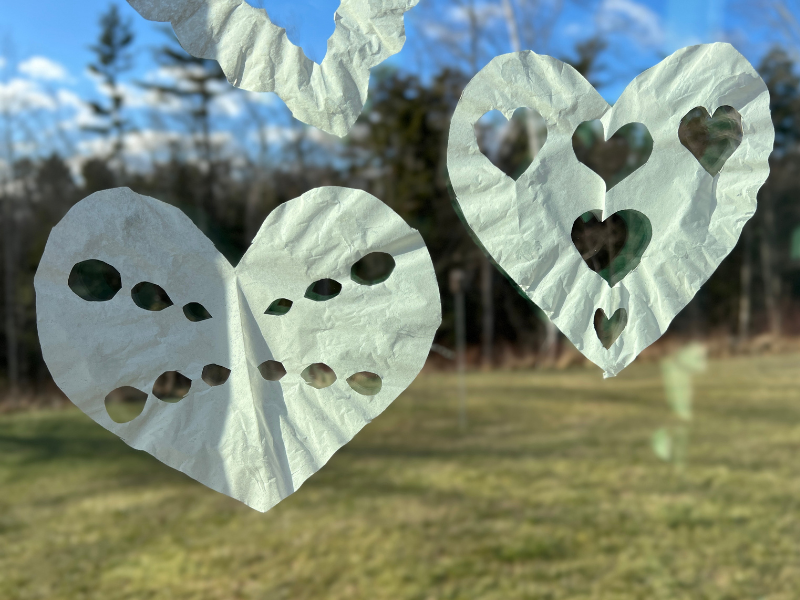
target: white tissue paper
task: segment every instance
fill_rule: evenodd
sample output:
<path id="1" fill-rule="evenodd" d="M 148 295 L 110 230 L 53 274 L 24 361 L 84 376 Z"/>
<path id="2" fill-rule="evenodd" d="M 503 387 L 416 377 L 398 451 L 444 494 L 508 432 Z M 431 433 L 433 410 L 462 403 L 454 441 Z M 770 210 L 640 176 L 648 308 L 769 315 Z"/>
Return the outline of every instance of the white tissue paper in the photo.
<path id="1" fill-rule="evenodd" d="M 363 191 L 324 186 L 280 206 L 271 213 L 236 269 L 179 209 L 124 188 L 98 192 L 75 205 L 51 233 L 35 277 L 38 329 L 44 358 L 56 383 L 82 411 L 133 447 L 145 451 L 209 487 L 265 512 L 296 489 L 364 426 L 381 413 L 412 382 L 424 364 L 441 317 L 439 293 L 432 262 L 421 236 L 380 200 Z M 128 385 L 148 395 L 142 414 L 126 424 L 111 420 L 104 401 L 109 393 Z M 162 401 L 152 391 L 160 374 L 175 371 L 192 380 L 188 395 L 176 403 Z M 106 279 L 108 293 L 87 297 L 80 265 L 101 260 L 119 273 Z M 135 291 L 143 281 L 160 287 L 168 298 L 142 308 Z M 205 381 L 208 364 L 230 371 L 224 383 Z M 380 272 L 359 270 L 369 256 L 383 259 Z"/>
<path id="2" fill-rule="evenodd" d="M 253 92 L 276 92 L 298 120 L 340 137 L 346 134 L 360 115 L 367 97 L 370 69 L 400 51 L 405 42 L 404 13 L 414 7 L 419 0 L 342 0 L 334 16 L 335 30 L 328 42 L 326 54 L 320 65 L 306 57 L 303 50 L 290 42 L 284 29 L 272 23 L 266 11 L 249 5 L 245 0 L 128 0 L 129 4 L 147 20 L 170 22 L 182 47 L 194 57 L 217 60 L 230 83 L 236 87 Z"/>
<path id="3" fill-rule="evenodd" d="M 535 303 L 585 356 L 602 368 L 606 376 L 615 376 L 663 333 L 736 244 L 743 227 L 756 209 L 756 194 L 767 178 L 774 137 L 767 87 L 753 68 L 731 45 L 720 43 L 683 48 L 636 78 L 611 107 L 573 67 L 551 57 L 524 51 L 496 57 L 469 82 L 452 118 L 448 150 L 448 170 L 463 219 L 497 265 Z M 623 210 L 640 212 L 648 218 L 653 234 L 637 267 L 613 285 L 589 268 L 570 238 L 574 221 L 590 211 L 603 221 Z M 515 181 L 493 165 L 479 150 L 474 126 L 483 114 L 496 108 L 509 118 L 519 106 L 537 110 L 547 126 L 547 139 L 528 169 Z M 653 150 L 646 163 L 607 191 L 603 178 L 577 160 L 571 140 L 579 124 L 600 118 L 606 141 L 626 123 L 643 123 L 653 138 Z M 682 117 L 697 107 L 703 107 L 713 116 L 719 107 L 732 107 L 741 115 L 742 141 L 714 177 L 678 139 Z M 594 326 L 596 318 L 617 328 L 618 337 L 606 348 Z"/>

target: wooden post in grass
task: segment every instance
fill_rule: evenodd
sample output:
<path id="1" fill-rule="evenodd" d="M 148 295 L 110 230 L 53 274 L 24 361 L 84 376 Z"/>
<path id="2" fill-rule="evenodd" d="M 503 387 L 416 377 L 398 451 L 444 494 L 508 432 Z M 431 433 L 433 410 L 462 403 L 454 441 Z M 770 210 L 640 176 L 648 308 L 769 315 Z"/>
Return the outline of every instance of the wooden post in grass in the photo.
<path id="1" fill-rule="evenodd" d="M 460 429 L 465 429 L 467 424 L 466 411 L 465 357 L 466 336 L 465 325 L 464 273 L 462 269 L 455 269 L 450 272 L 450 291 L 454 295 L 455 315 L 456 354 L 459 403 L 458 424 Z"/>

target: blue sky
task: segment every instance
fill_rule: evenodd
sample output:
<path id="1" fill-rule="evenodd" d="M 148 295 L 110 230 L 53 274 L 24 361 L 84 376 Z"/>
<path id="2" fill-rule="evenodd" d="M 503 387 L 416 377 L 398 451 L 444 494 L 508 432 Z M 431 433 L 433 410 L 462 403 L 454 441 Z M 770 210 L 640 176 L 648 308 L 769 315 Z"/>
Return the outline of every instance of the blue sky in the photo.
<path id="1" fill-rule="evenodd" d="M 567 53 L 575 38 L 585 36 L 590 27 L 598 28 L 609 27 L 630 28 L 632 39 L 647 42 L 627 56 L 634 67 L 648 66 L 678 48 L 691 43 L 719 40 L 721 28 L 736 24 L 734 0 L 672 0 L 660 1 L 604 0 L 595 3 L 594 19 L 572 15 L 567 11 L 558 24 L 562 54 Z M 68 2 L 61 0 L 41 0 L 34 2 L 0 0 L 0 38 L 6 46 L 12 45 L 18 60 L 37 55 L 46 56 L 64 65 L 74 77 L 80 78 L 91 56 L 88 47 L 97 36 L 99 15 L 110 5 L 110 0 L 83 0 Z M 333 30 L 333 14 L 339 0 L 248 0 L 251 5 L 265 7 L 274 21 L 285 27 L 292 42 L 303 46 L 309 56 L 318 60 L 324 55 L 325 41 Z M 160 43 L 164 36 L 158 30 L 161 25 L 144 21 L 126 2 L 116 0 L 121 12 L 132 19 L 136 32 L 139 51 L 138 71 L 140 75 L 153 66 L 147 49 Z M 409 39 L 415 36 L 414 11 L 421 11 L 424 4 L 443 4 L 441 0 L 421 0 L 421 6 L 409 13 Z M 401 55 L 394 62 L 414 69 L 413 57 Z M 614 56 L 612 51 L 611 61 L 625 63 L 625 56 Z M 743 52 L 747 55 L 758 50 L 744 47 Z M 598 23 L 602 19 L 612 22 Z"/>
<path id="2" fill-rule="evenodd" d="M 128 75 L 129 104 L 139 122 L 143 155 L 170 139 L 165 127 L 153 124 L 152 109 L 160 110 L 173 127 L 178 125 L 181 107 L 169 107 L 147 95 L 133 82 L 165 76 L 157 68 L 150 50 L 165 41 L 164 25 L 145 21 L 123 0 L 40 0 L 28 2 L 0 0 L 0 103 L 3 99 L 3 86 L 16 86 L 12 91 L 49 117 L 74 136 L 79 153 L 101 152 L 81 131 L 90 115 L 82 99 L 102 97 L 97 84 L 85 71 L 92 56 L 89 47 L 97 37 L 99 16 L 113 1 L 132 22 L 136 36 L 136 69 Z M 757 63 L 774 35 L 764 10 L 747 14 L 747 0 L 582 0 L 571 3 L 566 1 L 548 31 L 536 33 L 533 50 L 563 58 L 571 55 L 577 43 L 599 33 L 611 42 L 603 60 L 607 68 L 600 78 L 606 83 L 599 91 L 612 103 L 631 79 L 683 45 L 729 39 L 752 63 Z M 389 62 L 425 76 L 454 58 L 443 51 L 445 41 L 462 44 L 466 22 L 456 0 L 420 0 L 420 4 L 406 15 L 408 41 L 404 50 Z M 291 41 L 302 46 L 308 55 L 318 61 L 323 57 L 327 38 L 334 29 L 333 14 L 340 0 L 247 0 L 250 4 L 267 9 L 273 21 L 286 28 Z M 255 99 L 226 85 L 224 97 L 220 98 L 215 126 L 235 143 L 241 136 L 247 115 L 242 103 L 253 102 L 283 106 L 273 95 L 262 95 Z M 487 45 L 477 68 L 497 54 L 511 51 L 499 0 L 474 0 L 481 11 L 482 24 L 493 29 L 497 41 Z M 271 107 L 272 139 L 280 139 L 292 125 L 287 115 Z M 539 0 L 537 17 L 556 4 L 556 0 Z M 522 28 L 535 20 L 519 15 Z M 517 7 L 524 7 L 526 0 L 515 0 Z"/>
<path id="3" fill-rule="evenodd" d="M 162 43 L 165 38 L 161 31 L 166 25 L 145 21 L 125 1 L 97 0 L 42 0 L 35 2 L 21 2 L 10 0 L 0 0 L 0 42 L 12 48 L 18 63 L 32 56 L 45 56 L 65 66 L 72 76 L 80 80 L 84 71 L 92 56 L 88 47 L 97 39 L 99 17 L 112 3 L 117 5 L 124 16 L 131 19 L 136 33 L 139 51 L 135 75 L 142 75 L 154 66 L 147 49 Z M 292 41 L 308 49 L 306 53 L 320 59 L 324 56 L 326 39 L 332 34 L 334 27 L 333 15 L 339 0 L 250 0 L 250 4 L 267 9 L 273 21 L 287 28 L 287 33 Z M 94 87 L 90 80 L 76 82 L 83 91 Z"/>

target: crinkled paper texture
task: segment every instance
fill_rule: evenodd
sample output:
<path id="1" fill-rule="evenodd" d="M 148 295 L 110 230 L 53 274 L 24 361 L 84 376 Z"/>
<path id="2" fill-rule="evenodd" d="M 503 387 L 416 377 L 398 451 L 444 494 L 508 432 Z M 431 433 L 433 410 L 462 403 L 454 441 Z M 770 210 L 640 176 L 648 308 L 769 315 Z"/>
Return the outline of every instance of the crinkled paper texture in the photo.
<path id="1" fill-rule="evenodd" d="M 239 265 L 235 269 L 179 209 L 123 188 L 96 193 L 75 205 L 51 233 L 35 278 L 38 329 L 44 358 L 59 388 L 92 419 L 127 442 L 212 488 L 264 512 L 293 492 L 366 424 L 376 417 L 412 382 L 424 364 L 442 316 L 434 268 L 421 236 L 380 200 L 364 192 L 343 188 L 317 188 L 271 212 Z M 150 392 L 158 375 L 172 369 L 192 379 L 189 395 L 176 404 L 164 403 L 150 393 L 142 414 L 127 424 L 112 422 L 104 406 L 106 394 L 124 385 Z M 121 274 L 122 288 L 110 302 L 87 302 L 68 288 L 68 277 L 74 264 L 91 258 L 113 265 Z M 397 266 L 385 282 L 370 286 L 358 284 L 349 277 L 351 265 L 370 252 L 391 253 Z M 146 311 L 134 304 L 129 290 L 143 280 L 165 289 L 175 305 L 159 312 Z M 308 365 L 321 362 L 333 368 L 338 380 L 328 388 L 314 389 L 299 376 Z M 358 395 L 346 383 L 348 376 L 365 370 L 383 378 L 380 392 L 373 396 Z M 303 297 L 310 284 L 326 277 L 343 284 L 339 296 L 320 303 Z M 232 370 L 226 384 L 211 388 L 200 377 L 206 364 L 217 364 Z M 288 373 L 278 382 L 264 380 L 256 367 L 269 359 L 282 362 Z M 213 317 L 203 322 L 190 322 L 180 308 L 190 302 L 200 302 Z M 295 302 L 284 316 L 264 315 L 266 308 L 279 297 Z"/>
<path id="2" fill-rule="evenodd" d="M 452 118 L 448 150 L 448 170 L 463 219 L 495 262 L 584 355 L 603 369 L 606 376 L 616 375 L 649 345 L 658 339 L 736 244 L 743 227 L 755 212 L 757 192 L 767 178 L 774 137 L 767 87 L 746 59 L 727 43 L 685 47 L 635 78 L 612 107 L 573 67 L 551 57 L 528 52 L 508 54 L 495 58 L 469 82 Z M 600 210 L 603 219 L 625 208 L 636 210 L 650 218 L 653 236 L 638 266 L 613 287 L 587 266 L 570 239 L 573 222 L 585 212 Z M 645 164 L 607 192 L 602 178 L 576 159 L 571 137 L 581 122 L 601 119 L 606 140 L 626 123 L 644 123 L 653 138 L 653 151 Z M 515 181 L 501 172 L 479 150 L 473 125 L 488 111 L 499 109 L 508 119 L 519 106 L 537 110 L 547 125 L 547 140 L 529 168 Z M 681 143 L 677 134 L 682 117 L 695 107 L 705 107 L 710 114 L 723 105 L 733 106 L 741 115 L 744 139 L 714 178 Z M 603 347 L 595 331 L 593 317 L 598 308 L 609 317 L 622 307 L 628 311 L 628 324 L 609 350 Z"/>
<path id="3" fill-rule="evenodd" d="M 420 0 L 343 0 L 335 13 L 335 31 L 328 41 L 327 52 L 320 65 L 307 58 L 301 49 L 290 42 L 284 29 L 272 23 L 266 11 L 251 6 L 244 0 L 127 0 L 145 19 L 171 23 L 181 45 L 187 52 L 196 57 L 217 60 L 230 83 L 236 87 L 253 92 L 275 92 L 286 104 L 296 119 L 341 137 L 348 132 L 363 109 L 367 96 L 370 69 L 401 50 L 405 41 L 404 14 Z"/>

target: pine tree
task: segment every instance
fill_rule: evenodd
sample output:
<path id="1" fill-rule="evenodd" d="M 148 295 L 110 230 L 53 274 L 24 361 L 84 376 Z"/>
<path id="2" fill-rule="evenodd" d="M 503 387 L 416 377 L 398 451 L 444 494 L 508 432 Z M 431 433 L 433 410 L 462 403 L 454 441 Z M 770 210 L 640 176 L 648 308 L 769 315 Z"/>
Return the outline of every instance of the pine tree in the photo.
<path id="1" fill-rule="evenodd" d="M 194 141 L 201 171 L 203 175 L 202 189 L 196 199 L 197 208 L 196 223 L 201 230 L 207 231 L 209 225 L 208 216 L 214 209 L 215 201 L 215 190 L 217 183 L 216 164 L 212 139 L 211 106 L 216 97 L 228 91 L 225 75 L 216 61 L 193 57 L 185 52 L 177 43 L 173 36 L 170 42 L 156 49 L 155 54 L 156 61 L 172 76 L 173 81 L 167 84 L 139 82 L 140 86 L 146 89 L 182 102 L 188 109 L 180 115 L 188 117 L 187 125 Z"/>
<path id="2" fill-rule="evenodd" d="M 124 147 L 124 136 L 131 127 L 131 123 L 123 117 L 124 94 L 120 84 L 120 76 L 133 68 L 133 56 L 130 50 L 135 38 L 130 20 L 122 19 L 116 5 L 111 5 L 106 13 L 102 14 L 100 20 L 100 35 L 97 43 L 89 47 L 95 56 L 95 60 L 88 66 L 89 70 L 100 78 L 108 94 L 108 102 L 104 104 L 97 102 L 88 103 L 100 123 L 84 129 L 113 138 L 113 143 L 110 158 L 112 163 L 122 168 L 121 157 Z"/>

